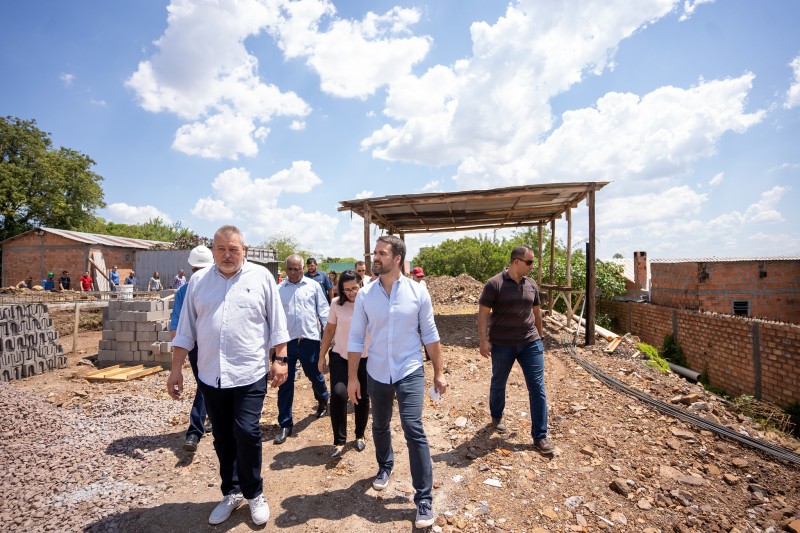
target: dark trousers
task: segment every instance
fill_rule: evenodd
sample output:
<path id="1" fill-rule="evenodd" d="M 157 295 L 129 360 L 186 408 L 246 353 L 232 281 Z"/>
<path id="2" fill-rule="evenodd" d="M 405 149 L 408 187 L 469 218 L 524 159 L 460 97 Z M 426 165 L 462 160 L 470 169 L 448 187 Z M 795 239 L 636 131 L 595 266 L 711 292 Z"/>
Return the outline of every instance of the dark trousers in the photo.
<path id="1" fill-rule="evenodd" d="M 531 434 L 534 441 L 547 437 L 548 415 L 544 375 L 544 349 L 542 339 L 533 342 L 517 345 L 502 345 L 492 344 L 491 348 L 492 370 L 489 404 L 491 416 L 495 418 L 502 418 L 505 405 L 506 383 L 515 361 L 519 363 L 528 389 L 532 425 Z"/>
<path id="2" fill-rule="evenodd" d="M 189 361 L 196 381 L 198 385 L 190 413 L 189 426 L 185 436 L 195 435 L 200 439 L 205 433 L 204 423 L 207 415 L 207 411 L 203 395 L 199 385 L 197 362 L 198 350 L 196 346 L 188 354 Z"/>
<path id="3" fill-rule="evenodd" d="M 407 444 L 412 481 L 412 485 L 415 490 L 414 502 L 418 504 L 422 500 L 432 501 L 432 465 L 429 446 L 422 422 L 422 414 L 425 385 L 423 367 L 420 368 L 393 384 L 385 384 L 368 377 L 368 389 L 372 406 L 372 429 L 377 461 L 380 469 L 394 469 L 394 457 L 391 439 L 391 422 L 394 397 L 396 395 L 401 424 Z"/>
<path id="4" fill-rule="evenodd" d="M 291 428 L 293 424 L 292 411 L 296 368 L 296 364 L 299 359 L 304 373 L 311 383 L 315 398 L 320 403 L 328 401 L 329 395 L 324 375 L 319 370 L 318 365 L 319 357 L 320 341 L 307 339 L 292 339 L 287 344 L 288 372 L 287 380 L 279 386 L 277 398 L 278 406 L 278 418 L 279 426 L 283 428 Z"/>
<path id="5" fill-rule="evenodd" d="M 347 436 L 348 382 L 348 360 L 331 350 L 330 355 L 330 374 L 331 388 L 330 415 L 334 440 L 334 445 L 345 445 Z M 367 386 L 366 358 L 361 358 L 359 362 L 358 375 L 361 398 L 354 407 L 355 415 L 355 438 L 363 438 L 369 417 L 370 404 Z"/>
<path id="6" fill-rule="evenodd" d="M 228 495 L 241 491 L 245 498 L 253 499 L 263 492 L 263 486 L 261 474 L 262 460 L 262 441 L 259 421 L 266 392 L 266 376 L 249 385 L 224 389 L 211 387 L 201 381 L 198 382 L 203 394 L 212 424 L 212 431 L 216 453 L 218 458 L 222 493 Z"/>

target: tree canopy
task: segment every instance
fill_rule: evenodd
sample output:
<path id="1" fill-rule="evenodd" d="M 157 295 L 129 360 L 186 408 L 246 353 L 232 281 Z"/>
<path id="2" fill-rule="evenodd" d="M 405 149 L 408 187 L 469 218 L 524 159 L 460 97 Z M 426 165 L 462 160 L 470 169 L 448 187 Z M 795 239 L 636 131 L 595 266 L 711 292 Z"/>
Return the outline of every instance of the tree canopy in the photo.
<path id="1" fill-rule="evenodd" d="M 90 157 L 75 150 L 63 147 L 53 147 L 50 135 L 36 127 L 36 121 L 7 116 L 0 118 L 0 240 L 4 240 L 39 226 L 49 226 L 63 229 L 83 231 L 94 223 L 93 211 L 97 208 L 105 207 L 103 191 L 100 184 L 103 178 L 90 169 L 96 164 Z"/>
<path id="2" fill-rule="evenodd" d="M 154 218 L 140 224 L 126 224 L 107 221 L 100 217 L 95 217 L 94 221 L 86 227 L 85 231 L 98 234 L 111 235 L 130 238 L 151 240 L 168 242 L 173 244 L 176 249 L 188 249 L 202 244 L 211 247 L 211 239 L 199 236 L 192 230 L 183 226 L 180 221 L 170 224 L 165 223 L 161 218 Z"/>
<path id="3" fill-rule="evenodd" d="M 310 257 L 317 257 L 313 251 L 306 250 L 294 236 L 284 233 L 280 233 L 270 237 L 256 247 L 275 249 L 276 253 L 276 259 L 283 262 L 289 255 L 296 254 L 300 255 L 306 259 Z"/>

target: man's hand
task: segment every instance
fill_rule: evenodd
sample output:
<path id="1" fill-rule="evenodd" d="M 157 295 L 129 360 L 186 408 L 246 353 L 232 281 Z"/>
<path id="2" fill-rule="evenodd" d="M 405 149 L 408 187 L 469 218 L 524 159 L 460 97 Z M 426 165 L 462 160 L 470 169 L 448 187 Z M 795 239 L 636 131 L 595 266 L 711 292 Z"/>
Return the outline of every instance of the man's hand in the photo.
<path id="1" fill-rule="evenodd" d="M 271 385 L 273 388 L 277 388 L 285 382 L 288 376 L 288 364 L 276 360 L 272 362 L 270 374 L 272 379 L 271 380 Z"/>
<path id="2" fill-rule="evenodd" d="M 328 372 L 329 368 L 328 364 L 327 363 L 327 359 L 324 354 L 321 353 L 319 358 L 318 365 L 318 369 L 320 373 L 324 374 Z"/>
<path id="3" fill-rule="evenodd" d="M 348 397 L 351 402 L 356 406 L 361 398 L 360 389 L 360 384 L 358 379 L 351 376 L 348 380 Z"/>
<path id="4" fill-rule="evenodd" d="M 489 358 L 491 355 L 491 345 L 488 339 L 481 339 L 480 344 L 480 354 L 485 358 Z"/>
<path id="5" fill-rule="evenodd" d="M 448 385 L 446 380 L 443 374 L 437 375 L 435 373 L 434 377 L 433 382 L 435 390 L 441 395 L 445 393 Z"/>
<path id="6" fill-rule="evenodd" d="M 167 383 L 167 391 L 170 396 L 175 400 L 179 400 L 181 398 L 184 386 L 182 374 L 180 370 L 173 370 L 170 374 Z"/>

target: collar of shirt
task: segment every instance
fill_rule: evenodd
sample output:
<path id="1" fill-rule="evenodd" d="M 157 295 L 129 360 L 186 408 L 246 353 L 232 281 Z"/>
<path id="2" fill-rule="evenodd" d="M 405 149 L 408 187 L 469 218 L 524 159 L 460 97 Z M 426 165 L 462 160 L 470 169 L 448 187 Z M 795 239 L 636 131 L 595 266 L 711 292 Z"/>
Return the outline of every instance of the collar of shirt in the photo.
<path id="1" fill-rule="evenodd" d="M 189 279 L 173 345 L 189 350 L 198 345 L 198 377 L 204 383 L 213 387 L 228 388 L 248 385 L 266 375 L 269 363 L 268 348 L 289 341 L 284 314 L 273 276 L 263 267 L 245 262 L 241 270 L 228 279 L 220 273 L 215 265 L 197 272 Z"/>
<path id="2" fill-rule="evenodd" d="M 392 286 L 391 294 L 387 294 L 380 282 L 372 283 L 361 290 L 357 294 L 348 343 L 348 352 L 363 352 L 366 332 L 369 332 L 371 339 L 368 347 L 367 370 L 372 378 L 382 383 L 395 383 L 423 365 L 421 344 L 429 344 L 440 340 L 434 320 L 433 308 L 428 290 L 402 275 Z"/>
<path id="3" fill-rule="evenodd" d="M 311 278 L 304 276 L 296 283 L 292 283 L 287 279 L 283 280 L 279 286 L 278 290 L 287 322 L 287 327 L 291 340 L 300 338 L 316 340 L 320 340 L 321 330 L 326 326 L 329 309 L 327 300 L 319 284 Z"/>

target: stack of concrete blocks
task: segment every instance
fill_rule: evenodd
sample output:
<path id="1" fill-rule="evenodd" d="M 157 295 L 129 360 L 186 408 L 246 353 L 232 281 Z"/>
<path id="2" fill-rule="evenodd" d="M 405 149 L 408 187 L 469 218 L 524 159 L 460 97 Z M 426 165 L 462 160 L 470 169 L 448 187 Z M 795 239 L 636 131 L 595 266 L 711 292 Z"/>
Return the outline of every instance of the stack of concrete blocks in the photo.
<path id="1" fill-rule="evenodd" d="M 167 365 L 171 362 L 171 339 L 168 331 L 171 301 L 167 302 L 160 299 L 155 300 L 111 301 L 103 313 L 103 330 L 97 359 L 102 362 L 145 364 L 149 363 Z"/>
<path id="2" fill-rule="evenodd" d="M 0 304 L 0 380 L 5 381 L 24 378 L 58 368 L 66 368 L 67 359 L 60 344 L 46 305 L 39 303 L 26 303 L 24 304 Z"/>

